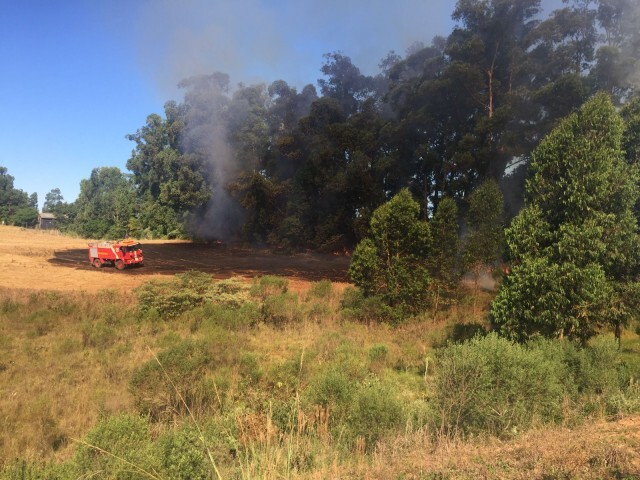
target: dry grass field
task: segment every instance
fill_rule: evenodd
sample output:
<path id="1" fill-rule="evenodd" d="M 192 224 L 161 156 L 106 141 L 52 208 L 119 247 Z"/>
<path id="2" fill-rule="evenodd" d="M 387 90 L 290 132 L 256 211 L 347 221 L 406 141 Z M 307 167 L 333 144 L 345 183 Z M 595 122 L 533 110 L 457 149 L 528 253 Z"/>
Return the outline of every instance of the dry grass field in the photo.
<path id="1" fill-rule="evenodd" d="M 293 255 L 275 254 L 265 250 L 255 250 L 236 247 L 219 247 L 182 241 L 149 240 L 142 242 L 146 266 L 118 272 L 113 268 L 94 269 L 89 263 L 87 257 L 87 240 L 61 235 L 55 232 L 0 226 L 0 287 L 47 290 L 99 292 L 111 289 L 128 290 L 154 278 L 161 278 L 190 270 L 197 270 L 209 273 L 215 278 L 243 277 L 249 279 L 259 275 L 274 275 L 288 277 L 293 290 L 304 290 L 309 282 L 328 279 L 336 283 L 346 282 L 349 258 L 339 255 L 327 255 L 303 253 Z"/>
<path id="2" fill-rule="evenodd" d="M 330 297 L 334 307 L 344 286 L 348 258 L 307 254 L 292 256 L 230 248 L 222 249 L 181 242 L 144 241 L 145 267 L 119 272 L 112 268 L 93 269 L 86 259 L 87 241 L 53 233 L 2 226 L 0 230 L 0 292 L 7 310 L 0 323 L 0 468 L 18 456 L 33 461 L 62 461 L 70 459 L 77 444 L 72 440 L 81 438 L 104 416 L 135 410 L 128 386 L 132 373 L 161 349 L 193 334 L 193 324 L 136 324 L 122 318 L 106 299 L 114 295 L 121 296 L 123 309 L 133 309 L 136 299 L 126 293 L 143 283 L 193 269 L 204 271 L 217 278 L 244 277 L 248 281 L 254 276 L 267 274 L 287 277 L 294 292 L 302 297 L 313 282 L 323 278 L 332 279 L 336 294 Z M 505 479 L 555 479 L 640 478 L 640 415 L 612 418 L 601 417 L 583 424 L 535 429 L 509 440 L 479 438 L 463 441 L 435 441 L 428 431 L 411 431 L 383 441 L 369 456 L 355 451 L 350 458 L 324 457 L 321 451 L 316 468 L 303 474 L 290 474 L 287 478 L 413 479 L 478 478 Z M 260 358 L 267 359 L 274 365 L 284 364 L 291 358 L 299 358 L 301 369 L 305 351 L 321 351 L 344 337 L 362 350 L 383 343 L 388 344 L 390 358 L 397 362 L 421 361 L 436 337 L 447 329 L 444 323 L 428 325 L 413 324 L 394 330 L 385 325 L 344 325 L 333 317 L 325 324 L 308 322 L 276 331 L 262 326 L 237 336 Z M 67 313 L 57 325 L 40 316 L 35 308 L 29 313 L 11 313 L 11 304 L 38 300 L 38 294 Z M 284 478 L 274 469 L 254 478 Z M 286 448 L 271 451 L 273 462 L 286 455 Z M 403 345 L 411 345 L 415 352 L 402 352 Z M 323 361 L 320 352 L 314 362 Z"/>
<path id="3" fill-rule="evenodd" d="M 0 226 L 0 286 L 8 288 L 65 291 L 82 291 L 95 292 L 107 289 L 121 289 L 136 286 L 145 281 L 147 276 L 127 276 L 123 283 L 123 278 L 110 275 L 101 275 L 98 271 L 90 269 L 88 261 L 82 262 L 77 258 L 72 263 L 54 262 L 56 256 L 70 251 L 85 252 L 82 260 L 86 260 L 87 240 L 60 235 L 55 232 L 25 229 L 16 227 Z"/>

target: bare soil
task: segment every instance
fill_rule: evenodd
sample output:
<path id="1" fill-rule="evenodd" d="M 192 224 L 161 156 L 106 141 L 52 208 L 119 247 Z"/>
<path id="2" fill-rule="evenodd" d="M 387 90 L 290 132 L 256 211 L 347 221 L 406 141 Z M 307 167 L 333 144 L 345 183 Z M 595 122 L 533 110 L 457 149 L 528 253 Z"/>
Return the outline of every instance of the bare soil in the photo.
<path id="1" fill-rule="evenodd" d="M 98 269 L 91 266 L 88 260 L 88 240 L 68 237 L 55 232 L 22 229 L 17 227 L 0 226 L 0 286 L 11 288 L 97 291 L 107 289 L 130 289 L 149 280 L 191 270 L 203 271 L 218 279 L 240 276 L 248 279 L 264 275 L 275 275 L 289 278 L 293 289 L 303 288 L 307 283 L 327 279 L 337 283 L 346 282 L 349 258 L 343 255 L 309 253 L 287 254 L 275 253 L 265 249 L 251 249 L 234 246 L 219 246 L 180 241 L 143 241 L 144 267 L 127 268 L 123 272 L 109 266 Z"/>

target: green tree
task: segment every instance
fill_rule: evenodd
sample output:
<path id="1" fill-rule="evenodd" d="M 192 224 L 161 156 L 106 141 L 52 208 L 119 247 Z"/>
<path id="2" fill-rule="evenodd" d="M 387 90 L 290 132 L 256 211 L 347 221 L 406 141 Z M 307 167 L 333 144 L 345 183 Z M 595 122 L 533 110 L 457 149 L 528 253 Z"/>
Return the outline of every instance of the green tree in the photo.
<path id="1" fill-rule="evenodd" d="M 636 96 L 624 106 L 620 113 L 622 116 L 626 126 L 623 137 L 622 146 L 626 156 L 627 162 L 640 165 L 640 96 Z"/>
<path id="2" fill-rule="evenodd" d="M 638 199 L 638 168 L 625 162 L 621 148 L 623 123 L 608 96 L 602 92 L 588 102 L 577 112 L 564 119 L 541 143 L 533 153 L 530 176 L 526 185 L 527 205 L 514 220 L 507 232 L 507 242 L 514 262 L 513 267 L 492 305 L 491 315 L 494 323 L 504 334 L 523 341 L 532 336 L 565 337 L 586 341 L 603 325 L 619 326 L 628 320 L 633 311 L 628 292 L 634 290 L 634 273 L 637 267 L 638 250 L 637 221 L 632 210 Z"/>
<path id="3" fill-rule="evenodd" d="M 375 210 L 371 219 L 371 235 L 360 242 L 354 250 L 349 272 L 354 283 L 363 290 L 366 296 L 380 296 L 384 303 L 403 313 L 412 313 L 422 310 L 427 304 L 428 299 L 429 275 L 427 265 L 427 259 L 430 251 L 431 239 L 429 225 L 419 219 L 420 207 L 407 189 L 403 189 L 389 201 Z"/>
<path id="4" fill-rule="evenodd" d="M 323 55 L 326 60 L 320 71 L 328 78 L 317 80 L 322 92 L 325 97 L 336 99 L 340 104 L 345 115 L 349 116 L 357 112 L 365 100 L 374 94 L 375 90 L 372 78 L 362 75 L 359 69 L 351 63 L 351 59 L 339 52 L 334 52 Z"/>
<path id="5" fill-rule="evenodd" d="M 629 96 L 637 86 L 638 65 L 640 64 L 640 33 L 638 27 L 640 20 L 640 9 L 638 9 L 636 0 L 598 0 L 597 19 L 601 32 L 601 44 L 596 52 L 596 62 L 590 72 L 589 76 L 595 88 L 607 91 L 617 99 L 622 100 Z"/>
<path id="6" fill-rule="evenodd" d="M 492 269 L 501 258 L 504 247 L 504 197 L 496 180 L 491 179 L 486 181 L 476 188 L 469 197 L 469 208 L 466 216 L 468 231 L 464 243 L 463 257 L 465 268 L 472 273 L 474 281 L 474 314 L 476 309 L 478 285 L 482 273 Z"/>
<path id="7" fill-rule="evenodd" d="M 38 217 L 37 204 L 37 194 L 30 195 L 23 191 L 14 187 L 14 177 L 8 174 L 8 168 L 0 166 L 0 222 L 7 224 L 19 226 L 35 226 Z"/>
<path id="8" fill-rule="evenodd" d="M 45 201 L 42 208 L 43 212 L 55 213 L 56 209 L 63 203 L 64 199 L 61 192 L 59 188 L 55 188 L 45 195 Z"/>
<path id="9" fill-rule="evenodd" d="M 206 176 L 202 155 L 194 150 L 194 141 L 184 141 L 187 112 L 190 106 L 185 104 L 179 105 L 174 102 L 166 102 L 165 107 L 165 119 L 156 114 L 148 115 L 146 125 L 133 134 L 126 137 L 137 144 L 126 166 L 133 174 L 132 180 L 135 185 L 140 214 L 135 226 L 141 235 L 158 236 L 175 236 L 183 234 L 183 221 L 185 213 L 206 203 L 211 192 Z M 187 151 L 184 142 L 189 143 L 191 150 Z"/>
<path id="10" fill-rule="evenodd" d="M 76 202 L 77 214 L 74 221 L 73 229 L 79 234 L 85 237 L 104 238 L 122 238 L 130 232 L 128 227 L 131 218 L 134 214 L 135 200 L 135 193 L 129 177 L 121 172 L 117 167 L 94 168 L 89 179 L 83 179 L 80 184 L 80 193 Z"/>
<path id="11" fill-rule="evenodd" d="M 45 200 L 42 211 L 55 214 L 56 220 L 55 219 L 56 228 L 62 231 L 66 231 L 70 229 L 74 222 L 76 211 L 76 204 L 64 202 L 64 198 L 59 188 L 55 188 L 45 195 Z"/>
<path id="12" fill-rule="evenodd" d="M 37 209 L 30 206 L 22 206 L 18 207 L 10 218 L 10 221 L 13 225 L 25 227 L 35 227 L 38 222 L 38 213 Z"/>
<path id="13" fill-rule="evenodd" d="M 454 199 L 445 196 L 440 202 L 433 218 L 430 223 L 430 227 L 432 238 L 432 247 L 428 262 L 431 279 L 431 287 L 434 318 L 435 318 L 441 305 L 451 301 L 454 293 L 457 289 L 460 279 L 459 255 L 458 220 L 458 209 Z"/>

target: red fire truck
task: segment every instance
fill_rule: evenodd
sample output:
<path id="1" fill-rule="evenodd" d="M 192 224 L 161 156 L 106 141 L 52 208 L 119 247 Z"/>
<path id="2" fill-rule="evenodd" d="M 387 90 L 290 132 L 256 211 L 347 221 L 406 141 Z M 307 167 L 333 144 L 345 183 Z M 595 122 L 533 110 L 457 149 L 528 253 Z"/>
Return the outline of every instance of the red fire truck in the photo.
<path id="1" fill-rule="evenodd" d="M 121 270 L 128 266 L 135 265 L 142 266 L 144 260 L 140 243 L 132 240 L 124 240 L 116 242 L 103 242 L 89 243 L 88 255 L 90 263 L 97 268 L 101 268 L 104 264 L 115 266 L 116 269 Z"/>

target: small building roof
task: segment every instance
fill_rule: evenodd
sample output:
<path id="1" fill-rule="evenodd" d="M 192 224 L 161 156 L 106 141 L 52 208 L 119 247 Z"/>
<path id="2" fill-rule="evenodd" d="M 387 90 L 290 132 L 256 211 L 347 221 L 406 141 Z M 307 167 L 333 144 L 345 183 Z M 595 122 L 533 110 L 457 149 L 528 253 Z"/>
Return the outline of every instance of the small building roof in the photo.
<path id="1" fill-rule="evenodd" d="M 43 219 L 54 219 L 56 218 L 54 214 L 53 213 L 43 212 L 41 213 L 40 214 L 40 218 Z"/>

